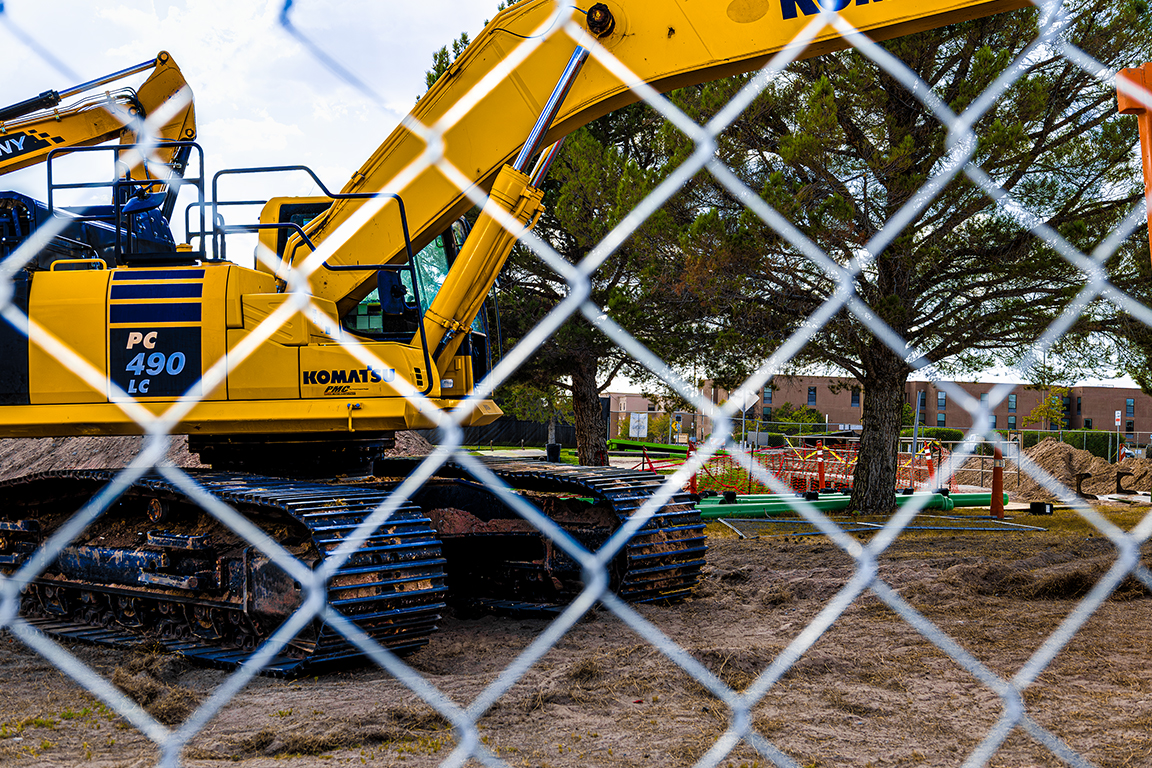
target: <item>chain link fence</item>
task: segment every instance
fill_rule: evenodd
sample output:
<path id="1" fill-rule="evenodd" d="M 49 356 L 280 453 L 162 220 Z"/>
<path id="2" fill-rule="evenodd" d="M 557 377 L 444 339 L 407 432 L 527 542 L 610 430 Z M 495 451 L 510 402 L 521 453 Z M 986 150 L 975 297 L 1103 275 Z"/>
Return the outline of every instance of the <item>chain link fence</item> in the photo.
<path id="1" fill-rule="evenodd" d="M 1152 514 L 1128 532 L 1119 528 L 1023 455 L 1020 467 L 1056 494 L 1116 548 L 1113 565 L 1010 678 L 1000 675 L 928 619 L 880 576 L 879 559 L 922 510 L 915 503 L 903 507 L 865 542 L 853 537 L 812 505 L 798 499 L 794 509 L 854 563 L 852 575 L 816 616 L 742 691 L 733 688 L 632 606 L 609 592 L 609 565 L 629 540 L 718 451 L 725 447 L 761 484 L 782 495 L 793 490 L 735 445 L 725 446 L 721 436 L 731 434 L 739 403 L 758 392 L 835 316 L 845 312 L 868 326 L 877 341 L 917 368 L 927 365 L 854 289 L 854 281 L 930 202 L 935 191 L 959 178 L 1020 217 L 1021 228 L 1054 247 L 1081 276 L 1082 291 L 1037 341 L 1027 364 L 1040 359 L 1071 325 L 1080 310 L 1101 296 L 1150 326 L 1152 312 L 1110 284 L 1102 266 L 1144 219 L 1143 205 L 1133 209 L 1120 226 L 1085 252 L 1033 217 L 972 159 L 978 138 L 971 127 L 1020 78 L 1035 57 L 1063 57 L 1109 86 L 1114 74 L 1060 37 L 1065 7 L 1057 0 L 1036 3 L 1043 19 L 1039 35 L 984 94 L 976 94 L 958 115 L 892 54 L 852 28 L 831 4 L 815 15 L 796 42 L 810 42 L 829 24 L 948 126 L 949 148 L 936 172 L 880 230 L 866 250 L 844 260 L 825 253 L 718 159 L 717 140 L 766 87 L 787 75 L 797 47 L 774 56 L 713 121 L 701 126 L 645 84 L 633 90 L 698 148 L 683 165 L 636 207 L 583 262 L 572 264 L 505 214 L 500 222 L 568 282 L 568 297 L 501 362 L 459 411 L 442 413 L 413 386 L 404 393 L 412 407 L 437 426 L 443 442 L 315 571 L 188 473 L 163 462 L 172 432 L 199 400 L 187 395 L 157 416 L 122 393 L 120 407 L 145 433 L 144 447 L 131 463 L 47 539 L 37 553 L 0 581 L 0 626 L 90 692 L 157 745 L 164 768 L 181 765 L 186 747 L 306 626 L 318 617 L 445 719 L 454 729 L 455 743 L 440 765 L 509 765 L 485 743 L 478 722 L 598 604 L 622 621 L 649 647 L 676 665 L 718 701 L 728 726 L 694 762 L 708 768 L 725 764 L 739 745 L 750 747 L 764 762 L 779 766 L 801 765 L 754 726 L 754 711 L 861 596 L 869 592 L 991 693 L 999 716 L 970 754 L 956 756 L 956 764 L 988 765 L 1014 730 L 1020 729 L 1047 749 L 1053 761 L 1078 766 L 1091 764 L 1038 719 L 1027 695 L 1031 687 L 1125 578 L 1133 576 L 1152 590 L 1152 574 L 1140 564 L 1140 550 L 1152 532 Z M 69 650 L 18 616 L 22 591 L 88 526 L 107 512 L 126 489 L 153 471 L 291 576 L 305 595 L 302 606 L 177 727 L 164 725 Z M 583 568 L 585 588 L 472 702 L 460 704 L 326 603 L 326 584 L 372 532 L 396 515 L 429 477 L 449 459 L 458 463 Z M 599 550 L 586 549 L 466 451 L 461 427 L 473 402 L 486 397 L 565 322 L 579 314 L 711 420 L 713 436 Z M 591 279 L 606 259 L 690 179 L 704 171 L 838 285 L 831 298 L 742 385 L 724 408 L 714 405 L 589 298 Z M 104 374 L 21 312 L 12 299 L 12 279 L 64 226 L 51 221 L 1 265 L 0 314 L 97 391 L 106 390 Z M 519 41 L 495 73 L 503 78 L 544 39 L 561 34 L 584 42 L 594 60 L 629 83 L 637 80 L 582 27 L 585 8 L 557 0 L 554 13 L 532 36 Z M 293 314 L 316 309 L 304 287 L 332 249 L 329 245 L 285 275 L 291 298 L 238 348 L 248 354 Z M 435 125 L 410 125 L 430 147 L 392 181 L 399 187 L 433 164 L 463 189 L 468 185 L 437 148 L 462 113 L 457 109 Z M 977 426 L 956 452 L 957 465 L 991 432 L 990 412 L 1008 393 L 1002 386 L 982 404 L 960 388 L 941 381 L 939 388 L 971 414 Z M 291 0 L 281 12 L 282 29 L 301 43 L 317 65 L 325 66 L 374 100 L 370 73 L 349 71 L 292 22 Z M 56 67 L 50 39 L 24 29 L 31 54 Z M 223 361 L 207 370 L 200 391 L 209 392 L 227 376 Z M 370 351 L 346 340 L 349 349 L 366 367 L 380 366 Z M 488 202 L 476 189 L 467 190 L 475 205 Z"/>

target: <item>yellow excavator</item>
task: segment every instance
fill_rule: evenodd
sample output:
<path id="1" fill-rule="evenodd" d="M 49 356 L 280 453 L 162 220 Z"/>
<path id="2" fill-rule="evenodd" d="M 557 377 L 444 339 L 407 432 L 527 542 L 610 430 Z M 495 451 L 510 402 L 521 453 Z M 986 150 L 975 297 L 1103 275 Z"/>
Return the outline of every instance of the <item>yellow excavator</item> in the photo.
<path id="1" fill-rule="evenodd" d="M 881 40 L 1026 6 L 1025 0 L 729 0 L 721 3 L 611 0 L 559 15 L 552 0 L 525 0 L 496 16 L 341 191 L 314 198 L 273 198 L 252 224 L 223 224 L 229 202 L 213 194 L 189 207 L 203 222 L 190 243 L 159 251 L 34 260 L 12 277 L 12 303 L 29 318 L 27 328 L 0 327 L 0 436 L 130 435 L 142 433 L 141 415 L 167 419 L 212 470 L 194 473 L 200 486 L 240 511 L 305 563 L 318 563 L 414 469 L 417 460 L 383 458 L 395 431 L 434 426 L 409 395 L 443 411 L 459 409 L 490 366 L 490 345 L 480 310 L 516 240 L 510 222 L 530 229 L 542 211 L 542 181 L 564 135 L 640 97 L 629 87 L 642 82 L 661 92 L 759 68 L 820 19 L 825 5 L 872 39 Z M 225 666 L 239 663 L 302 602 L 298 584 L 236 534 L 218 524 L 167 480 L 150 474 L 136 483 L 29 585 L 22 609 L 29 621 L 57 635 L 115 644 L 147 635 L 190 657 Z M 451 460 L 366 541 L 329 584 L 328 600 L 379 642 L 401 653 L 425 644 L 448 598 L 496 610 L 548 612 L 581 589 L 580 567 Z M 596 549 L 661 486 L 658 476 L 624 470 L 493 460 L 488 466 L 586 547 Z M 677 493 L 631 540 L 612 565 L 612 588 L 628 601 L 677 600 L 689 594 L 704 563 L 704 528 L 687 495 Z M 0 483 L 0 567 L 10 574 L 28 562 L 41 543 L 116 473 L 72 470 Z M 357 655 L 347 642 L 316 620 L 265 671 L 288 676 Z M 117 178 L 114 192 L 131 218 L 157 206 L 136 178 Z M 260 259 L 253 270 L 227 260 L 228 234 L 258 232 Z M 796 55 L 814 56 L 847 47 L 836 28 L 824 24 Z M 492 401 L 468 404 L 464 426 L 488 424 L 502 414 Z M 457 222 L 481 192 L 489 199 L 470 231 Z M 611 70 L 589 53 L 595 43 L 621 64 Z M 221 171 L 212 187 L 226 174 L 279 173 L 295 167 Z M 333 482 L 335 475 L 362 475 L 355 482 Z"/>

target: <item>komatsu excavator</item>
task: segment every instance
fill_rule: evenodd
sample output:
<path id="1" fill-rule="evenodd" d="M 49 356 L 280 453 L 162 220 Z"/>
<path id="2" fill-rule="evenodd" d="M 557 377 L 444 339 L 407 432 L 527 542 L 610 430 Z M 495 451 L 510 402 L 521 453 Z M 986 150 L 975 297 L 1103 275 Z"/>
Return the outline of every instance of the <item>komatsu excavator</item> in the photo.
<path id="1" fill-rule="evenodd" d="M 305 563 L 318 563 L 410 473 L 417 460 L 382 458 L 395 431 L 434 426 L 405 394 L 419 393 L 437 409 L 459 409 L 489 367 L 489 342 L 479 313 L 516 239 L 504 225 L 511 220 L 530 228 L 542 211 L 542 181 L 564 135 L 639 96 L 588 51 L 594 40 L 636 77 L 661 92 L 760 68 L 831 6 L 854 27 L 878 41 L 1028 5 L 1024 0 L 729 0 L 718 2 L 608 0 L 572 12 L 581 35 L 539 33 L 557 12 L 553 0 L 526 0 L 497 15 L 340 192 L 319 198 L 272 198 L 256 224 L 223 225 L 226 202 L 212 194 L 208 226 L 192 232 L 200 246 L 124 256 L 30 260 L 9 285 L 14 305 L 28 317 L 28 329 L 0 326 L 0 436 L 131 435 L 144 431 L 133 415 L 140 407 L 157 416 L 195 401 L 173 427 L 213 470 L 194 473 L 198 484 L 245 515 Z M 147 634 L 189 656 L 224 666 L 239 663 L 301 603 L 300 588 L 273 563 L 158 475 L 149 475 L 134 484 L 29 584 L 22 609 L 30 622 L 59 635 L 115 644 Z M 383 645 L 403 653 L 426 644 L 448 597 L 508 610 L 545 609 L 568 602 L 582 587 L 579 566 L 451 460 L 368 539 L 330 582 L 328 600 Z M 596 549 L 661 486 L 656 475 L 612 469 L 494 460 L 489 467 L 588 548 Z M 611 567 L 612 589 L 628 601 L 673 600 L 689 595 L 704 562 L 704 528 L 687 495 L 677 494 L 629 541 Z M 0 567 L 10 574 L 25 565 L 44 540 L 117 473 L 109 469 L 36 475 L 0 483 Z M 287 676 L 356 655 L 354 647 L 316 620 L 265 671 Z M 415 126 L 437 126 L 451 113 L 440 139 L 445 161 L 489 200 L 470 232 L 455 223 L 474 203 L 440 165 L 423 165 L 427 145 Z M 227 234 L 258 231 L 264 255 L 253 270 L 226 260 Z M 848 45 L 834 27 L 824 26 L 798 56 L 820 55 Z M 494 402 L 470 405 L 464 425 L 487 425 L 501 414 Z M 48 352 L 53 338 L 73 352 L 63 360 Z M 117 195 L 134 190 L 134 179 L 117 179 Z M 310 298 L 306 311 L 291 309 L 301 290 Z M 496 77 L 521 45 L 529 52 Z M 334 475 L 362 475 L 360 481 L 335 483 Z M 222 365 L 227 374 L 216 381 L 205 374 Z"/>

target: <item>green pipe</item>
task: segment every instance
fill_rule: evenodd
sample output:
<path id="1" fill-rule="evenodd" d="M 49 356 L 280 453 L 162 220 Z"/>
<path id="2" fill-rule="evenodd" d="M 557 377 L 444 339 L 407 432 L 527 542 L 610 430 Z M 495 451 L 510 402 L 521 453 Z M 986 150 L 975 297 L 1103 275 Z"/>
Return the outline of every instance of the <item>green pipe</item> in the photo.
<path id="1" fill-rule="evenodd" d="M 951 497 L 954 501 L 955 507 L 990 507 L 992 498 L 991 493 L 969 493 L 965 494 L 952 494 Z M 1004 494 L 1003 498 L 1006 505 L 1009 500 L 1008 494 Z"/>
<path id="2" fill-rule="evenodd" d="M 952 493 L 948 497 L 953 503 L 954 508 L 981 507 L 989 507 L 991 503 L 991 493 Z M 736 505 L 787 505 L 788 500 L 796 497 L 774 494 L 749 494 L 737 496 Z M 722 496 L 703 498 L 697 505 L 702 508 L 713 506 L 734 506 L 722 504 Z M 834 501 L 847 500 L 849 496 L 842 494 L 820 494 L 820 501 Z M 911 496 L 913 499 L 928 492 L 920 492 Z M 1004 494 L 1004 503 L 1008 504 L 1008 495 Z M 905 496 L 897 496 L 897 500 L 910 498 Z"/>
<path id="3" fill-rule="evenodd" d="M 698 506 L 702 519 L 762 517 L 796 512 L 792 504 L 800 499 L 796 497 L 779 496 L 777 501 L 756 503 L 738 504 L 702 503 Z M 898 507 L 918 501 L 923 497 L 929 497 L 923 508 L 950 511 L 954 508 L 952 499 L 939 494 L 921 494 L 895 496 L 895 502 Z M 839 494 L 821 495 L 819 500 L 806 502 L 820 511 L 841 511 L 847 509 L 850 504 L 850 497 Z"/>

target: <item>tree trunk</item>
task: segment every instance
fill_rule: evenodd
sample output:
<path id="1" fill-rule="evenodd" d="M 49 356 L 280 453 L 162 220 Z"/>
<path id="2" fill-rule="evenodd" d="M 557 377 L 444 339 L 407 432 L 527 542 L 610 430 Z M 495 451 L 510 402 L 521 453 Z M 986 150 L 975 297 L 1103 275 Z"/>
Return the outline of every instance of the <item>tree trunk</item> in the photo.
<path id="1" fill-rule="evenodd" d="M 899 438 L 904 401 L 904 393 L 908 372 L 903 363 L 885 349 L 874 360 L 864 381 L 863 425 L 859 455 L 854 474 L 851 508 L 860 514 L 883 515 L 892 513 L 895 507 Z"/>
<path id="2" fill-rule="evenodd" d="M 580 361 L 571 372 L 573 387 L 573 406 L 578 459 L 581 466 L 600 466 L 607 465 L 606 425 L 601 418 L 602 412 L 597 382 L 597 361 L 593 358 Z"/>

